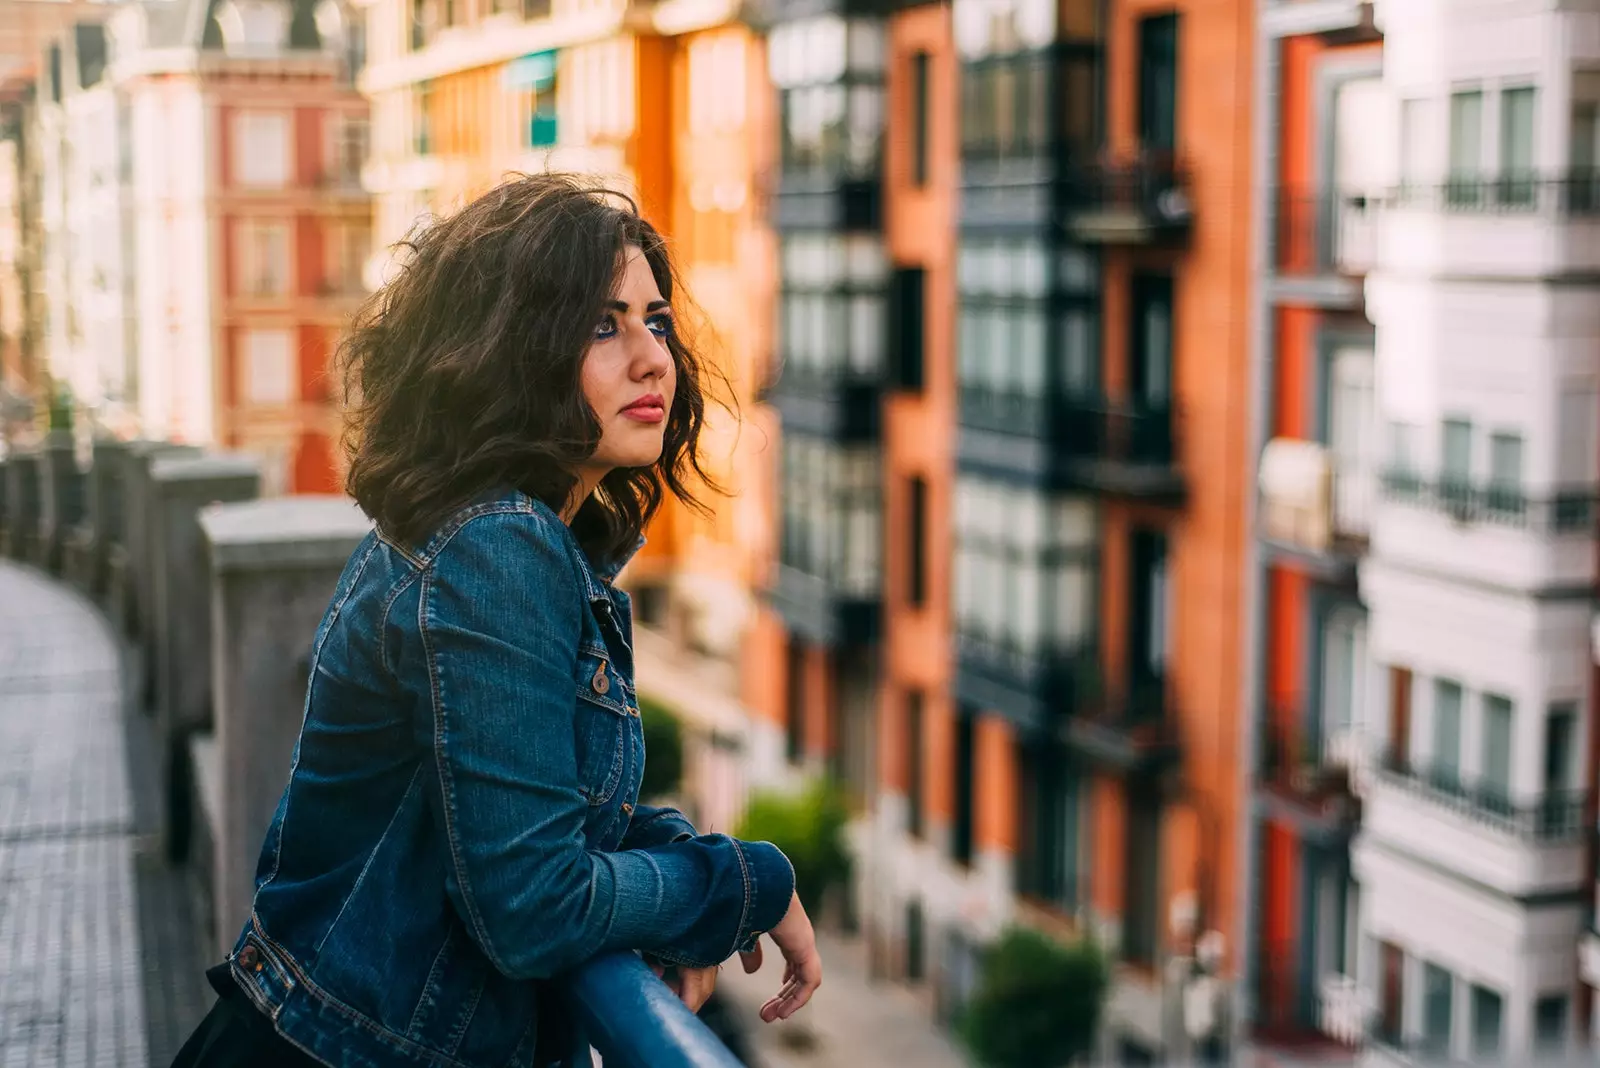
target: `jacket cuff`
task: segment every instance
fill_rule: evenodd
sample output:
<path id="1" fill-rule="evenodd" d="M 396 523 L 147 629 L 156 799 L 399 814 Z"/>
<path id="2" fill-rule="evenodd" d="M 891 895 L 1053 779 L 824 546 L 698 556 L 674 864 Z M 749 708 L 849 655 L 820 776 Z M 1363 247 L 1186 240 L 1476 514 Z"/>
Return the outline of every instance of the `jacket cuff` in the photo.
<path id="1" fill-rule="evenodd" d="M 735 949 L 739 952 L 753 951 L 760 936 L 768 932 L 784 918 L 792 901 L 795 884 L 794 870 L 788 858 L 775 846 L 767 842 L 736 842 L 745 863 L 747 903 L 743 923 L 737 934 Z"/>
<path id="2" fill-rule="evenodd" d="M 619 847 L 626 850 L 650 848 L 690 840 L 696 836 L 695 828 L 681 812 L 674 808 L 651 808 L 639 805 Z"/>

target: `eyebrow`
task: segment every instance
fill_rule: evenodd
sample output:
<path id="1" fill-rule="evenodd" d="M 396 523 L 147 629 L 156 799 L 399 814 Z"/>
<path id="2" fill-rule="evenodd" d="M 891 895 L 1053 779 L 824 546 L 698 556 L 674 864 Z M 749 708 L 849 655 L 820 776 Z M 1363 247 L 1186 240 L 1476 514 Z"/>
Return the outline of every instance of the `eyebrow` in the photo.
<path id="1" fill-rule="evenodd" d="M 647 304 L 644 310 L 646 314 L 665 309 L 670 310 L 670 303 L 663 299 L 658 299 Z M 630 307 L 626 301 L 613 300 L 607 305 L 613 310 L 624 313 L 628 312 Z"/>

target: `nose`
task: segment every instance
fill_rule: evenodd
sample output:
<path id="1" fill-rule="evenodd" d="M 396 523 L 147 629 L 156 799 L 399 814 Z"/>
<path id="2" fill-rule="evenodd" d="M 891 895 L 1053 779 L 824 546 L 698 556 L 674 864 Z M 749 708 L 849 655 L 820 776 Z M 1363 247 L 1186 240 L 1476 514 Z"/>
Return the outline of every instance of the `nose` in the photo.
<path id="1" fill-rule="evenodd" d="M 672 366 L 672 357 L 665 340 L 646 326 L 640 326 L 630 334 L 630 363 L 635 377 L 642 380 L 650 377 L 663 378 Z"/>

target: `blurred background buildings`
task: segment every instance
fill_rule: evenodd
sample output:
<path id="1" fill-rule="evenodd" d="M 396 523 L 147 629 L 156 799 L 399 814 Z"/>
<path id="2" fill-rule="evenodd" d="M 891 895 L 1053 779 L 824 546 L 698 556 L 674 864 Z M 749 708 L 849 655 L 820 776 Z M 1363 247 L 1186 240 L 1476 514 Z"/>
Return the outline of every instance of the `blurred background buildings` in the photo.
<path id="1" fill-rule="evenodd" d="M 630 192 L 671 239 L 732 396 L 707 433 L 714 471 L 735 491 L 706 518 L 669 506 L 626 578 L 640 606 L 640 682 L 695 726 L 689 781 L 702 826 L 730 827 L 748 790 L 831 777 L 853 805 L 854 884 L 830 922 L 859 944 L 869 976 L 913 992 L 932 1028 L 950 1024 L 973 989 L 980 949 L 1010 923 L 1102 944 L 1115 962 L 1100 1052 L 1123 1064 L 1186 1058 L 1219 1045 L 1297 1061 L 1517 1058 L 1588 1042 L 1600 961 L 1593 925 L 1596 744 L 1592 699 L 1600 345 L 1600 9 L 1588 0 L 660 0 L 0 0 L 0 413 L 12 441 L 27 443 L 53 405 L 96 432 L 240 449 L 260 457 L 267 494 L 338 491 L 338 388 L 328 371 L 344 323 L 407 234 L 515 171 L 584 170 Z"/>

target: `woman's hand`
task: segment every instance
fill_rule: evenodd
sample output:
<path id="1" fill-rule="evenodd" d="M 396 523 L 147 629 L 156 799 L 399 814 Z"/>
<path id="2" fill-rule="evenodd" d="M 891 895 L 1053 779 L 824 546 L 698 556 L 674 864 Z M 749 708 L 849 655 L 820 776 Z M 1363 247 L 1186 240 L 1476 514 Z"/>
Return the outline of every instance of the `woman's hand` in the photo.
<path id="1" fill-rule="evenodd" d="M 658 962 L 651 962 L 651 968 L 686 1005 L 692 1013 L 697 1013 L 709 998 L 715 988 L 719 967 L 693 968 L 674 966 L 670 969 Z"/>
<path id="2" fill-rule="evenodd" d="M 777 995 L 764 1004 L 760 1011 L 761 1019 L 767 1023 L 787 1019 L 807 1003 L 821 983 L 822 969 L 812 925 L 796 893 L 783 919 L 768 933 L 786 961 L 782 987 Z M 754 950 L 741 956 L 746 973 L 753 973 L 761 967 L 762 951 L 759 941 Z"/>

